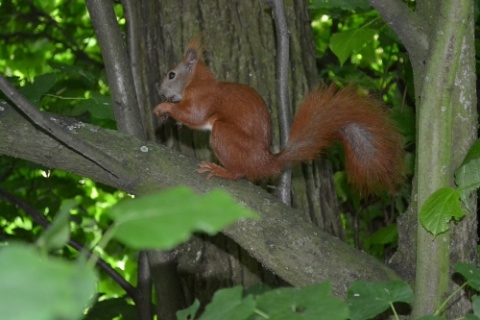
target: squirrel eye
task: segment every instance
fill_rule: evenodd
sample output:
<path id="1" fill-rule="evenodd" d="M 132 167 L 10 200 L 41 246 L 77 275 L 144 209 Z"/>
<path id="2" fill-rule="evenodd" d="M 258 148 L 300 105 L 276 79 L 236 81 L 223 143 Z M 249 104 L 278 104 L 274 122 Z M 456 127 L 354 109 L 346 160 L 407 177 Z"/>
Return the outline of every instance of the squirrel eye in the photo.
<path id="1" fill-rule="evenodd" d="M 174 78 L 175 78 L 176 75 L 175 72 L 172 71 L 168 73 L 168 77 L 170 80 Z"/>

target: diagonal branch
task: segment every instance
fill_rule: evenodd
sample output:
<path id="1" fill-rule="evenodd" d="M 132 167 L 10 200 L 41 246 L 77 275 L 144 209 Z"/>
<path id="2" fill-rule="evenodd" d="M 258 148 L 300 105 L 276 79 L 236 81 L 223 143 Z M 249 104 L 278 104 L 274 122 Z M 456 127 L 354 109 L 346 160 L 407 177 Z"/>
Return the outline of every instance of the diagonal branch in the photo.
<path id="1" fill-rule="evenodd" d="M 143 142 L 115 131 L 106 130 L 87 124 L 77 130 L 80 137 L 90 141 L 99 149 L 106 148 L 111 155 L 135 168 L 135 179 L 122 181 L 114 179 L 95 163 L 66 148 L 62 148 L 56 140 L 35 128 L 6 103 L 0 102 L 0 137 L 8 143 L 0 143 L 0 153 L 20 158 L 92 178 L 102 183 L 136 194 L 141 194 L 151 191 L 178 185 L 187 185 L 198 192 L 204 192 L 214 188 L 221 188 L 229 193 L 241 203 L 258 212 L 263 218 L 259 221 L 240 221 L 223 231 L 226 235 L 235 241 L 266 267 L 291 284 L 302 286 L 332 278 L 334 290 L 338 295 L 345 295 L 345 289 L 352 281 L 362 279 L 367 281 L 399 279 L 395 273 L 376 259 L 354 249 L 302 219 L 299 212 L 284 205 L 278 199 L 246 181 L 227 181 L 215 178 L 207 181 L 201 176 L 193 173 L 197 161 L 169 149 L 150 142 Z M 55 149 L 55 157 L 51 156 L 51 151 Z M 63 118 L 65 122 L 70 120 Z"/>
<path id="2" fill-rule="evenodd" d="M 72 149 L 79 154 L 94 162 L 116 178 L 121 178 L 125 170 L 124 165 L 118 162 L 117 159 L 113 158 L 106 153 L 90 144 L 90 143 L 75 136 L 71 129 L 66 128 L 55 121 L 55 118 L 48 118 L 24 97 L 6 80 L 4 76 L 0 74 L 0 90 L 36 125 L 67 147 Z"/>

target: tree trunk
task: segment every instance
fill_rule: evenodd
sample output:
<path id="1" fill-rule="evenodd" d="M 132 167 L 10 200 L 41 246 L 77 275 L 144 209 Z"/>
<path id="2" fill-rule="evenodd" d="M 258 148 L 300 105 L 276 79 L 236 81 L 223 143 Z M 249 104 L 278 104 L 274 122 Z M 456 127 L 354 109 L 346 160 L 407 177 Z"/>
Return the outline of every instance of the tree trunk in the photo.
<path id="1" fill-rule="evenodd" d="M 130 21 L 142 21 L 128 38 L 137 89 L 149 121 L 148 127 L 154 130 L 156 126 L 151 116 L 151 108 L 160 102 L 158 89 L 169 68 L 177 64 L 181 59 L 189 39 L 200 33 L 204 37 L 206 62 L 218 80 L 246 83 L 255 88 L 264 98 L 270 108 L 272 119 L 272 149 L 278 151 L 279 137 L 277 103 L 275 91 L 275 33 L 271 9 L 266 1 L 208 1 L 204 2 L 171 0 L 167 1 L 136 1 Z M 274 284 L 282 283 L 242 249 L 227 238 L 221 235 L 213 238 L 198 237 L 182 247 L 179 259 L 179 269 L 187 286 L 206 293 L 203 300 L 208 299 L 217 288 L 239 284 L 248 287 L 259 282 Z M 305 218 L 328 232 L 341 237 L 341 230 L 330 167 L 327 161 L 320 160 L 308 165 L 296 166 L 293 171 L 292 204 L 303 212 Z M 316 82 L 315 50 L 306 1 L 286 2 L 286 11 L 290 34 L 290 88 L 291 106 L 297 106 Z M 157 129 L 155 133 L 149 132 L 150 137 L 157 136 L 161 142 L 199 160 L 213 160 L 213 155 L 209 148 L 208 134 L 171 124 Z M 271 180 L 266 188 L 271 191 L 276 182 Z M 192 302 L 190 294 L 188 302 Z"/>
<path id="2" fill-rule="evenodd" d="M 453 176 L 477 134 L 477 119 L 475 85 L 474 34 L 473 2 L 469 0 L 445 0 L 441 1 L 431 0 L 416 1 L 416 11 L 410 11 L 406 4 L 393 0 L 369 0 L 397 33 L 408 51 L 413 69 L 417 110 L 417 153 L 416 174 L 411 207 L 399 225 L 399 248 L 393 264 L 400 267 L 400 273 L 415 282 L 416 296 L 413 314 L 414 318 L 434 312 L 444 300 L 449 291 L 453 291 L 457 285 L 451 281 L 452 267 L 456 262 L 476 262 L 477 219 L 473 211 L 460 223 L 451 225 L 452 230 L 445 234 L 434 237 L 425 230 L 418 221 L 418 213 L 426 198 L 439 188 L 453 185 Z M 470 307 L 470 302 L 464 293 L 448 308 L 448 318 L 454 318 L 464 314 Z M 476 208 L 476 202 L 473 196 L 467 208 Z M 416 246 L 416 253 L 411 249 Z"/>

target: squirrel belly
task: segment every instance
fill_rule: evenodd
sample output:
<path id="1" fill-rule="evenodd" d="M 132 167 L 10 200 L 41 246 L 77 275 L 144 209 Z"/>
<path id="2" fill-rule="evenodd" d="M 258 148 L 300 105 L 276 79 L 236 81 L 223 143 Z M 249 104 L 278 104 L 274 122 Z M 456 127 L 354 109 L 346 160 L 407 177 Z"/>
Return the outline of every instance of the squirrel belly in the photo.
<path id="1" fill-rule="evenodd" d="M 227 179 L 238 179 L 246 177 L 250 180 L 259 180 L 280 174 L 282 170 L 295 163 L 314 159 L 335 140 L 344 144 L 347 174 L 352 185 L 359 191 L 365 194 L 373 193 L 382 188 L 393 192 L 403 177 L 403 148 L 401 136 L 388 120 L 387 115 L 380 102 L 374 99 L 357 95 L 353 87 L 348 86 L 342 90 L 332 86 L 328 87 L 320 86 L 308 95 L 300 107 L 294 120 L 285 148 L 277 154 L 272 154 L 270 150 L 271 134 L 270 113 L 262 97 L 252 87 L 242 84 L 217 81 L 204 62 L 202 56 L 202 50 L 197 39 L 193 39 L 189 44 L 182 62 L 169 72 L 162 83 L 160 92 L 167 100 L 155 107 L 154 112 L 158 119 L 162 120 L 169 116 L 193 129 L 211 129 L 211 146 L 220 164 L 202 162 L 196 172 L 208 173 L 207 177 L 216 176 Z"/>

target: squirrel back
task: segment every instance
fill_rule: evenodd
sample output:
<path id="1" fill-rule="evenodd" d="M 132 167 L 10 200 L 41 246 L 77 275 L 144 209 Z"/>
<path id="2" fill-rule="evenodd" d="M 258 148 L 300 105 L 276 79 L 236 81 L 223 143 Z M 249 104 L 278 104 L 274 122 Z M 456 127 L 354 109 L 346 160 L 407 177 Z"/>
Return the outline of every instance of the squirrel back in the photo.
<path id="1" fill-rule="evenodd" d="M 162 120 L 169 116 L 194 129 L 211 130 L 211 146 L 221 165 L 205 162 L 201 163 L 196 172 L 208 173 L 207 177 L 216 176 L 228 179 L 238 179 L 246 177 L 250 180 L 257 180 L 277 175 L 286 167 L 298 162 L 312 160 L 335 141 L 339 141 L 344 145 L 347 171 L 351 184 L 359 191 L 368 194 L 383 188 L 393 192 L 402 179 L 403 173 L 403 149 L 401 136 L 388 120 L 386 112 L 377 100 L 357 95 L 353 87 L 348 86 L 342 89 L 320 86 L 309 94 L 300 107 L 293 123 L 286 146 L 279 154 L 272 154 L 270 150 L 270 120 L 268 108 L 262 97 L 248 85 L 217 81 L 204 62 L 199 38 L 194 38 L 190 43 L 180 64 L 168 72 L 161 85 L 160 94 L 167 100 L 155 107 L 154 112 L 158 119 Z"/>

